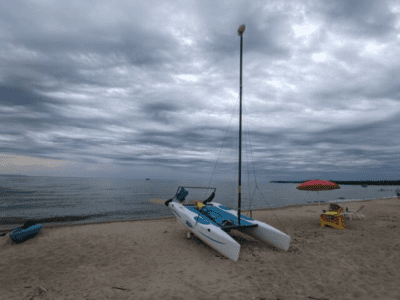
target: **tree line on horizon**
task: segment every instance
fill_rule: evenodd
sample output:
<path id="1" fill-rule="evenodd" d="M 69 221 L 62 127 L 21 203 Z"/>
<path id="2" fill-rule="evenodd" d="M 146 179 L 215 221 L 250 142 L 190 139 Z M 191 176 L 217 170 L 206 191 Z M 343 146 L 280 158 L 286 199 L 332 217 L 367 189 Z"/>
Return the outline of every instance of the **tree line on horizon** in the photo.
<path id="1" fill-rule="evenodd" d="M 373 180 L 367 181 L 346 181 L 328 180 L 337 184 L 348 185 L 400 185 L 400 180 L 383 180 L 371 181 Z M 310 179 L 310 180 L 292 181 L 270 181 L 270 183 L 294 183 L 299 184 L 312 180 L 316 180 L 314 179 Z"/>

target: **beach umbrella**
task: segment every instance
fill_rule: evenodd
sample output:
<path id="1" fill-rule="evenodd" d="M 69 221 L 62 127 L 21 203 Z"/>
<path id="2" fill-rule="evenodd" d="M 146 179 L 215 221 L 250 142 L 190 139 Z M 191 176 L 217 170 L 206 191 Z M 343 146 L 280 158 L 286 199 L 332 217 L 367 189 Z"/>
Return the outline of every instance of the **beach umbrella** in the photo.
<path id="1" fill-rule="evenodd" d="M 326 190 L 340 189 L 340 186 L 337 184 L 333 182 L 321 180 L 311 180 L 303 183 L 296 187 L 297 189 L 302 190 L 313 191 L 317 191 L 318 193 L 318 200 L 319 198 L 319 191 Z"/>

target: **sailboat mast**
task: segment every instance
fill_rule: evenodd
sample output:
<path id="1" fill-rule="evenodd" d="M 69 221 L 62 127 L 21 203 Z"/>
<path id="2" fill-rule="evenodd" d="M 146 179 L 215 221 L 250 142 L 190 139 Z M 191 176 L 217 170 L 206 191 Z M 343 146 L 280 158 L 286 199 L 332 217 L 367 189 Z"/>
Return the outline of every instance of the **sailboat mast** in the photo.
<path id="1" fill-rule="evenodd" d="M 241 157 L 242 135 L 242 59 L 243 37 L 243 33 L 245 29 L 245 25 L 243 24 L 239 26 L 238 30 L 238 34 L 240 37 L 240 107 L 239 128 L 239 167 L 238 188 L 238 223 L 240 227 L 241 211 L 241 195 L 242 191 L 241 186 Z"/>

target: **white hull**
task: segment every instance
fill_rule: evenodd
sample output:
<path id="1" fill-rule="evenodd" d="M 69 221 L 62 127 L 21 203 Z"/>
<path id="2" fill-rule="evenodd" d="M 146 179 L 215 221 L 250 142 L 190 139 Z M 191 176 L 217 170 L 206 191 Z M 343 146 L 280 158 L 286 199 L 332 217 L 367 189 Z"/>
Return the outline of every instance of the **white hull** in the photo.
<path id="1" fill-rule="evenodd" d="M 271 245 L 275 247 L 286 251 L 289 249 L 290 241 L 290 236 L 289 236 L 275 228 L 265 223 L 256 220 L 252 220 L 246 219 L 246 221 L 252 224 L 257 224 L 258 226 L 253 228 L 249 228 L 241 229 L 240 231 L 246 234 L 258 239 L 266 242 Z M 237 211 L 233 210 L 225 210 L 225 211 L 237 217 L 238 216 Z M 213 203 L 214 206 L 221 206 L 221 204 L 217 203 Z"/>
<path id="2" fill-rule="evenodd" d="M 258 227 L 253 228 L 243 229 L 240 231 L 253 237 L 266 242 L 271 245 L 279 249 L 287 251 L 289 249 L 290 241 L 290 236 L 287 235 L 273 227 L 265 223 L 256 220 L 252 221 L 247 221 L 254 224 L 258 224 Z"/>
<path id="3" fill-rule="evenodd" d="M 219 227 L 208 221 L 206 217 L 200 215 L 199 222 L 196 223 L 198 215 L 181 204 L 174 201 L 169 203 L 169 207 L 176 217 L 178 221 L 205 243 L 221 254 L 234 261 L 238 260 L 240 249 L 240 245 L 227 233 Z M 290 236 L 289 236 L 273 227 L 259 221 L 246 219 L 247 222 L 258 225 L 258 227 L 241 229 L 240 231 L 255 238 L 262 240 L 279 249 L 288 250 L 290 242 Z M 225 211 L 237 217 L 237 212 L 227 208 L 218 203 L 212 203 L 213 206 L 224 208 Z"/>
<path id="4" fill-rule="evenodd" d="M 234 261 L 238 260 L 240 249 L 240 245 L 228 234 L 219 227 L 214 225 L 210 222 L 207 224 L 203 224 L 200 222 L 196 222 L 198 215 L 186 208 L 182 204 L 175 202 L 170 202 L 168 206 L 172 211 L 177 218 L 178 222 L 182 223 L 183 225 L 205 243 L 218 252 L 228 258 Z M 200 216 L 200 220 L 205 220 L 207 219 Z"/>

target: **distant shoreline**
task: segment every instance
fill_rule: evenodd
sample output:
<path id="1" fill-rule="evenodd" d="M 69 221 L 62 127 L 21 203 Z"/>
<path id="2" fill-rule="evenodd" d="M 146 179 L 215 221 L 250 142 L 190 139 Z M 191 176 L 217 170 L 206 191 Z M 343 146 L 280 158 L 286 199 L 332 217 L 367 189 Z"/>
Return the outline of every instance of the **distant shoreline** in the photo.
<path id="1" fill-rule="evenodd" d="M 28 175 L 24 175 L 14 174 L 0 174 L 0 176 L 7 176 L 22 177 L 30 177 Z"/>
<path id="2" fill-rule="evenodd" d="M 395 180 L 367 181 L 341 181 L 329 180 L 332 182 L 343 185 L 390 185 L 400 185 L 400 180 Z M 285 183 L 300 184 L 304 182 L 309 181 L 307 180 L 303 181 L 270 181 L 270 183 Z"/>

